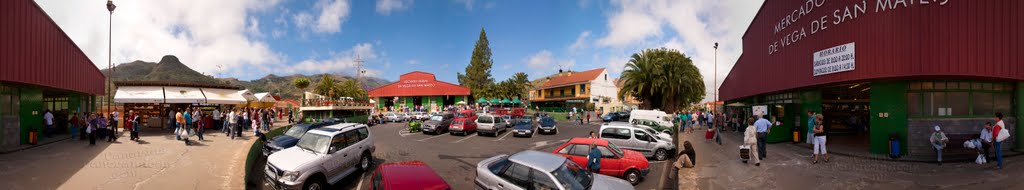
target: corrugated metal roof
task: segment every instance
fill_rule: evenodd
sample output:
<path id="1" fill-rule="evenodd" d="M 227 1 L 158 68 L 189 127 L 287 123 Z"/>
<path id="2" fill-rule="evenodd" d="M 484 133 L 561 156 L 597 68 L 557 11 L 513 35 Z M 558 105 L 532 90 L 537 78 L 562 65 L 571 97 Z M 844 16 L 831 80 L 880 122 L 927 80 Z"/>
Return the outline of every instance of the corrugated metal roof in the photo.
<path id="1" fill-rule="evenodd" d="M 406 96 L 434 96 L 457 95 L 470 95 L 470 89 L 466 87 L 436 80 L 434 74 L 418 71 L 411 72 L 401 75 L 399 81 L 376 88 L 369 91 L 368 94 L 371 97 L 383 97 Z"/>

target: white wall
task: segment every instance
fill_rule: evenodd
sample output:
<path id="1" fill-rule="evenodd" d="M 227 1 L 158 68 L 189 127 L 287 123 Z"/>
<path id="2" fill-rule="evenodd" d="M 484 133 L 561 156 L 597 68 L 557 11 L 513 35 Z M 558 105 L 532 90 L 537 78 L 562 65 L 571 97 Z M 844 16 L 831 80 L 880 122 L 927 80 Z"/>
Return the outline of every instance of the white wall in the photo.
<path id="1" fill-rule="evenodd" d="M 617 95 L 618 91 L 614 83 L 614 78 L 608 76 L 607 69 L 606 69 L 594 80 L 590 84 L 590 94 L 592 101 L 595 97 L 606 98 L 610 99 L 608 103 L 599 102 L 595 102 L 596 107 L 604 107 L 605 111 L 612 110 L 611 106 L 616 105 L 620 105 Z"/>

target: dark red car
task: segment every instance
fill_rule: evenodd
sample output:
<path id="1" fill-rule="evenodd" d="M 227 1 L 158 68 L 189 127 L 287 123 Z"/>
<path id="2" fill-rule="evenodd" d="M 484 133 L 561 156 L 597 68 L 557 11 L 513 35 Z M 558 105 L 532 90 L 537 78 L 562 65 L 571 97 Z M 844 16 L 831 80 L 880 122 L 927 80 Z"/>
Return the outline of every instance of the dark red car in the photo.
<path id="1" fill-rule="evenodd" d="M 371 186 L 371 190 L 404 190 L 408 189 L 425 190 L 450 190 L 451 186 L 431 168 L 421 161 L 410 161 L 406 162 L 387 163 L 379 165 L 372 175 Z"/>
<path id="2" fill-rule="evenodd" d="M 449 133 L 452 135 L 460 134 L 461 135 L 465 135 L 472 134 L 477 132 L 477 124 L 475 119 L 465 118 L 456 118 L 451 124 L 449 128 Z"/>
<path id="3" fill-rule="evenodd" d="M 594 143 L 601 152 L 603 156 L 600 161 L 600 174 L 622 178 L 628 181 L 634 185 L 638 184 L 650 171 L 648 159 L 641 153 L 634 151 L 621 149 L 604 139 L 590 138 L 572 138 L 567 142 L 554 150 L 553 153 L 563 156 L 573 161 L 581 166 L 586 167 L 588 162 L 587 158 L 590 151 L 590 144 Z"/>
<path id="4" fill-rule="evenodd" d="M 525 115 L 526 111 L 524 108 L 513 108 L 510 113 L 513 117 L 521 117 Z"/>

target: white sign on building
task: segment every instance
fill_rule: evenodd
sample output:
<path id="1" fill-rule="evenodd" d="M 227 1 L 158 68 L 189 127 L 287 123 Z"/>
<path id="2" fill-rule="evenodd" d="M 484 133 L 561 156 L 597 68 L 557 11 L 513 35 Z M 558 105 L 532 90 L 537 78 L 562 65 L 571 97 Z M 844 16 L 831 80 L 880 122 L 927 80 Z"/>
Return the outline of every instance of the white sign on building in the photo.
<path id="1" fill-rule="evenodd" d="M 842 72 L 855 70 L 855 47 L 854 42 L 849 43 L 829 48 L 815 52 L 813 56 L 813 76 L 818 76 Z"/>
<path id="2" fill-rule="evenodd" d="M 756 116 L 763 116 L 767 114 L 767 108 L 769 108 L 765 105 L 760 105 L 758 106 L 752 106 L 752 114 Z"/>

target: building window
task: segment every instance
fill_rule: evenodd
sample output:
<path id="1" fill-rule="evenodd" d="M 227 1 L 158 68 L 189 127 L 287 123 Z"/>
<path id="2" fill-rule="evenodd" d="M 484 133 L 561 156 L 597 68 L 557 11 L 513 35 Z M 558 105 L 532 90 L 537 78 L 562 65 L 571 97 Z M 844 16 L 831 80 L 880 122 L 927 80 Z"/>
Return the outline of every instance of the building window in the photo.
<path id="1" fill-rule="evenodd" d="M 1014 88 L 1012 84 L 1008 83 L 975 82 L 926 81 L 928 82 L 913 82 L 908 85 L 907 99 L 908 115 L 913 118 L 916 117 L 991 117 L 998 112 L 1006 115 L 1010 115 L 1012 111 L 1011 106 L 1013 102 L 1012 96 Z"/>
<path id="2" fill-rule="evenodd" d="M 576 89 L 570 89 L 569 88 L 570 92 L 569 94 L 573 96 L 575 96 L 576 95 L 575 90 Z"/>
<path id="3" fill-rule="evenodd" d="M 586 84 L 581 84 L 579 85 L 580 91 L 581 94 L 585 94 L 587 90 L 586 89 Z"/>

